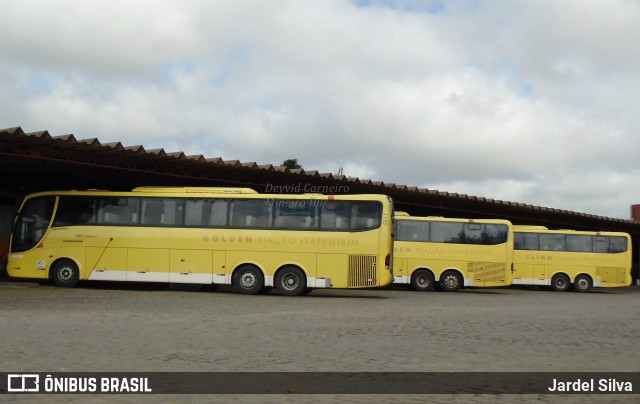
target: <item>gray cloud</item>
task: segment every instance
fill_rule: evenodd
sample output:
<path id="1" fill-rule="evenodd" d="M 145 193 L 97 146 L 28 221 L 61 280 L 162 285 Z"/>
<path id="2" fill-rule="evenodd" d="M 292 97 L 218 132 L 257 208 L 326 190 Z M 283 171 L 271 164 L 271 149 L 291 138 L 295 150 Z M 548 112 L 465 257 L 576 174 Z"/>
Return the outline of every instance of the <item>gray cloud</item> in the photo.
<path id="1" fill-rule="evenodd" d="M 298 158 L 306 168 L 335 172 L 342 166 L 348 175 L 623 218 L 628 218 L 628 205 L 640 202 L 640 193 L 633 186 L 639 179 L 636 96 L 640 89 L 640 54 L 633 49 L 640 25 L 640 4 L 624 0 L 601 2 L 586 1 L 397 2 L 395 8 L 385 7 L 390 2 L 373 2 L 361 8 L 351 1 L 155 1 L 4 1 L 0 22 L 0 83 L 6 95 L 0 103 L 0 126 L 22 126 L 25 131 L 48 129 L 53 134 L 73 133 L 78 137 L 99 137 L 101 141 L 114 141 L 226 158 L 277 164 L 287 158 Z"/>

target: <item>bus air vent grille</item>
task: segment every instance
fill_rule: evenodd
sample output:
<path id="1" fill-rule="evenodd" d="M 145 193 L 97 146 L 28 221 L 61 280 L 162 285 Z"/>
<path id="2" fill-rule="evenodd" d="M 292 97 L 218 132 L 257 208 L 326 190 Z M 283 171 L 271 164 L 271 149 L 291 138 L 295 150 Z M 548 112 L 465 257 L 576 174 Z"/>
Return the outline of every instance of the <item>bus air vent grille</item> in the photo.
<path id="1" fill-rule="evenodd" d="M 349 264 L 348 287 L 362 287 L 377 286 L 378 282 L 377 277 L 377 256 L 373 255 L 349 255 Z"/>

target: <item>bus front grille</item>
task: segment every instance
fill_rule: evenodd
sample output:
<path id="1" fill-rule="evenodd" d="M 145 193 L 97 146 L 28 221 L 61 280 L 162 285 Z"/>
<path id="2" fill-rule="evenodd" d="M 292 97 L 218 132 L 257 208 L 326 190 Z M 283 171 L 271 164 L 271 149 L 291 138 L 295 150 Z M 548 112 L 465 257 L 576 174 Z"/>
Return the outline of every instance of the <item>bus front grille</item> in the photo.
<path id="1" fill-rule="evenodd" d="M 348 286 L 351 287 L 364 287 L 375 286 L 378 284 L 377 275 L 377 257 L 374 255 L 349 255 L 349 263 Z"/>

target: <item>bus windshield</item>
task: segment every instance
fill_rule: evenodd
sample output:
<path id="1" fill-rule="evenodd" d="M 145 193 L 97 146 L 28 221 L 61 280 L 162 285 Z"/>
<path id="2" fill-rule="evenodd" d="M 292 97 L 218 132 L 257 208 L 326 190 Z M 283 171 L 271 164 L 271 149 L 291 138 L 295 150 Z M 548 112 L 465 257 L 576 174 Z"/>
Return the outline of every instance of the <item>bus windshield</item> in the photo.
<path id="1" fill-rule="evenodd" d="M 55 198 L 51 196 L 47 197 L 36 198 L 28 200 L 21 210 L 20 214 L 17 219 L 14 226 L 11 251 L 14 252 L 21 252 L 29 250 L 35 247 L 42 239 L 50 223 L 54 206 Z"/>

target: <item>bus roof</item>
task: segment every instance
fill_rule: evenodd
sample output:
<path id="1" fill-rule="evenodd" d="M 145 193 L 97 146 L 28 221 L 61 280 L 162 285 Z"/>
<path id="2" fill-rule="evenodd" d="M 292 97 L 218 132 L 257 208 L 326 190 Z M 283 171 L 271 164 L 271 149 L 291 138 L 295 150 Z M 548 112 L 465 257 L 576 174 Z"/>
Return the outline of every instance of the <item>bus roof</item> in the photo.
<path id="1" fill-rule="evenodd" d="M 514 225 L 514 230 L 548 230 L 548 228 L 544 226 L 532 225 Z"/>
<path id="2" fill-rule="evenodd" d="M 511 222 L 505 219 L 482 219 L 460 218 L 454 218 L 439 216 L 411 216 L 407 214 L 402 215 L 398 215 L 398 212 L 395 211 L 396 219 L 401 220 L 408 220 L 431 221 L 447 222 L 468 223 L 483 223 L 487 224 L 496 223 L 506 224 L 512 226 Z"/>
<path id="3" fill-rule="evenodd" d="M 133 188 L 132 192 L 159 193 L 209 193 L 232 194 L 256 194 L 259 193 L 250 188 L 240 188 L 218 187 L 164 187 L 144 186 Z"/>

